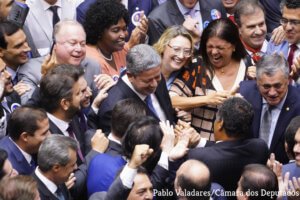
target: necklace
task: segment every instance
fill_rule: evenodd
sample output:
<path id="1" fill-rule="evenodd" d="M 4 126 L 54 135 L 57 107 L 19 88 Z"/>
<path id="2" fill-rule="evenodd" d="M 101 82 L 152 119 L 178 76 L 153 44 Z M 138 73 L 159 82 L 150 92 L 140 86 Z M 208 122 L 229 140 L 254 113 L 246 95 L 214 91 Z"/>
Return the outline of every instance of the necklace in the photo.
<path id="1" fill-rule="evenodd" d="M 222 67 L 221 70 L 221 74 L 222 74 L 226 73 L 224 71 L 224 67 Z"/>
<path id="2" fill-rule="evenodd" d="M 101 48 L 97 48 L 100 54 L 104 59 L 108 61 L 112 61 L 113 58 L 112 55 L 111 53 L 110 58 L 108 58 L 105 56 L 104 55 L 100 49 Z"/>

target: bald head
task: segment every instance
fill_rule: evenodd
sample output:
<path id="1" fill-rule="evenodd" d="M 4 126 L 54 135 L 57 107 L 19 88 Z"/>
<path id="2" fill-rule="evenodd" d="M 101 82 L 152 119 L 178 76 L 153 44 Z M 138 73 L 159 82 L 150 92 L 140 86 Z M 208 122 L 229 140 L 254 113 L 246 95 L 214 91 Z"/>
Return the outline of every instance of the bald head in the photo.
<path id="1" fill-rule="evenodd" d="M 175 186 L 175 190 L 178 191 L 193 191 L 193 190 L 206 192 L 207 195 L 203 195 L 200 197 L 195 198 L 197 199 L 209 199 L 209 195 L 211 184 L 210 176 L 210 172 L 207 166 L 203 163 L 199 161 L 195 160 L 189 160 L 185 162 L 184 162 L 177 171 L 176 173 Z M 189 196 L 185 198 L 189 200 L 194 198 L 196 197 L 192 197 Z"/>

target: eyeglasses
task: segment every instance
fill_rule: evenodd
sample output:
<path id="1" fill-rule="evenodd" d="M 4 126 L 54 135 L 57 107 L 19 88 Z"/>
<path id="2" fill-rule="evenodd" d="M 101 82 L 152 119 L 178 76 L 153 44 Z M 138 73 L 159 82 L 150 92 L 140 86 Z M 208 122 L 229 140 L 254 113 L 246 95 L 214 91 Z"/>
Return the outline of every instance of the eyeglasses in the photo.
<path id="1" fill-rule="evenodd" d="M 295 26 L 300 25 L 300 20 L 290 20 L 285 18 L 281 18 L 280 21 L 280 23 L 284 26 L 286 26 L 289 22 L 291 26 Z"/>
<path id="2" fill-rule="evenodd" d="M 183 52 L 183 56 L 187 58 L 190 57 L 191 57 L 192 53 L 192 52 L 190 48 L 186 48 L 184 49 L 177 46 L 171 46 L 169 43 L 168 45 L 169 47 L 173 49 L 173 50 L 176 55 L 180 55 L 181 53 L 182 52 Z"/>

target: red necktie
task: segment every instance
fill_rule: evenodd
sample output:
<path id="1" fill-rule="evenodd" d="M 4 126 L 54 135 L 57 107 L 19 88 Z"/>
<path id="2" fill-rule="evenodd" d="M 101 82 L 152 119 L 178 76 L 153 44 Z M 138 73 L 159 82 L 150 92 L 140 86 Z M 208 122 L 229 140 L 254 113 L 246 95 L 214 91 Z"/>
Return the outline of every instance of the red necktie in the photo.
<path id="1" fill-rule="evenodd" d="M 261 49 L 261 47 L 256 49 L 253 48 L 249 46 L 245 43 L 244 43 L 242 39 L 241 40 L 246 50 L 250 51 L 252 53 L 251 57 L 255 64 L 261 59 L 261 53 L 260 55 Z"/>
<path id="2" fill-rule="evenodd" d="M 235 25 L 236 23 L 235 22 L 234 15 L 229 15 L 228 17 Z"/>
<path id="3" fill-rule="evenodd" d="M 295 52 L 298 48 L 296 44 L 292 44 L 291 46 L 290 44 L 290 50 L 288 55 L 288 59 L 287 59 L 289 64 L 289 68 L 291 72 L 291 65 L 292 67 Z"/>

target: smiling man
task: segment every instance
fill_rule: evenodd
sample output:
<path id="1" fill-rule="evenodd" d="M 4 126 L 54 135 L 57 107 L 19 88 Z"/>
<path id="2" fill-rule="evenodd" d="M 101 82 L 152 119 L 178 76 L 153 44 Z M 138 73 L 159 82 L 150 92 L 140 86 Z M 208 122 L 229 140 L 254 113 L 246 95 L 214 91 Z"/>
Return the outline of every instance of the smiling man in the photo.
<path id="1" fill-rule="evenodd" d="M 248 53 L 247 60 L 247 65 L 255 65 L 258 60 L 264 55 L 267 49 L 268 42 L 266 41 L 267 29 L 265 18 L 264 9 L 261 4 L 257 1 L 240 1 L 236 6 L 234 15 L 236 23 L 238 27 L 241 40 L 243 42 L 244 46 Z"/>
<path id="2" fill-rule="evenodd" d="M 124 76 L 120 77 L 116 85 L 111 88 L 108 92 L 108 96 L 102 103 L 99 109 L 97 116 L 93 115 L 89 115 L 89 126 L 102 129 L 106 133 L 110 132 L 111 128 L 110 126 L 111 122 L 112 109 L 117 102 L 124 99 L 131 98 L 136 99 L 144 105 L 146 106 L 146 114 L 155 117 L 157 120 L 162 121 L 169 120 L 172 124 L 174 121 L 174 113 L 168 93 L 165 81 L 161 74 L 161 59 L 157 52 L 151 47 L 144 44 L 139 44 L 130 49 L 126 57 L 127 67 L 126 73 Z"/>
<path id="3" fill-rule="evenodd" d="M 253 137 L 263 138 L 268 145 L 271 152 L 275 153 L 276 159 L 283 163 L 287 163 L 289 160 L 284 149 L 284 134 L 285 130 L 292 118 L 300 114 L 300 98 L 299 91 L 294 87 L 289 84 L 289 76 L 288 65 L 283 56 L 276 54 L 264 56 L 257 64 L 257 69 L 256 73 L 257 81 L 245 81 L 240 83 L 240 93 L 245 99 L 251 103 L 255 111 L 252 127 L 252 131 Z"/>

